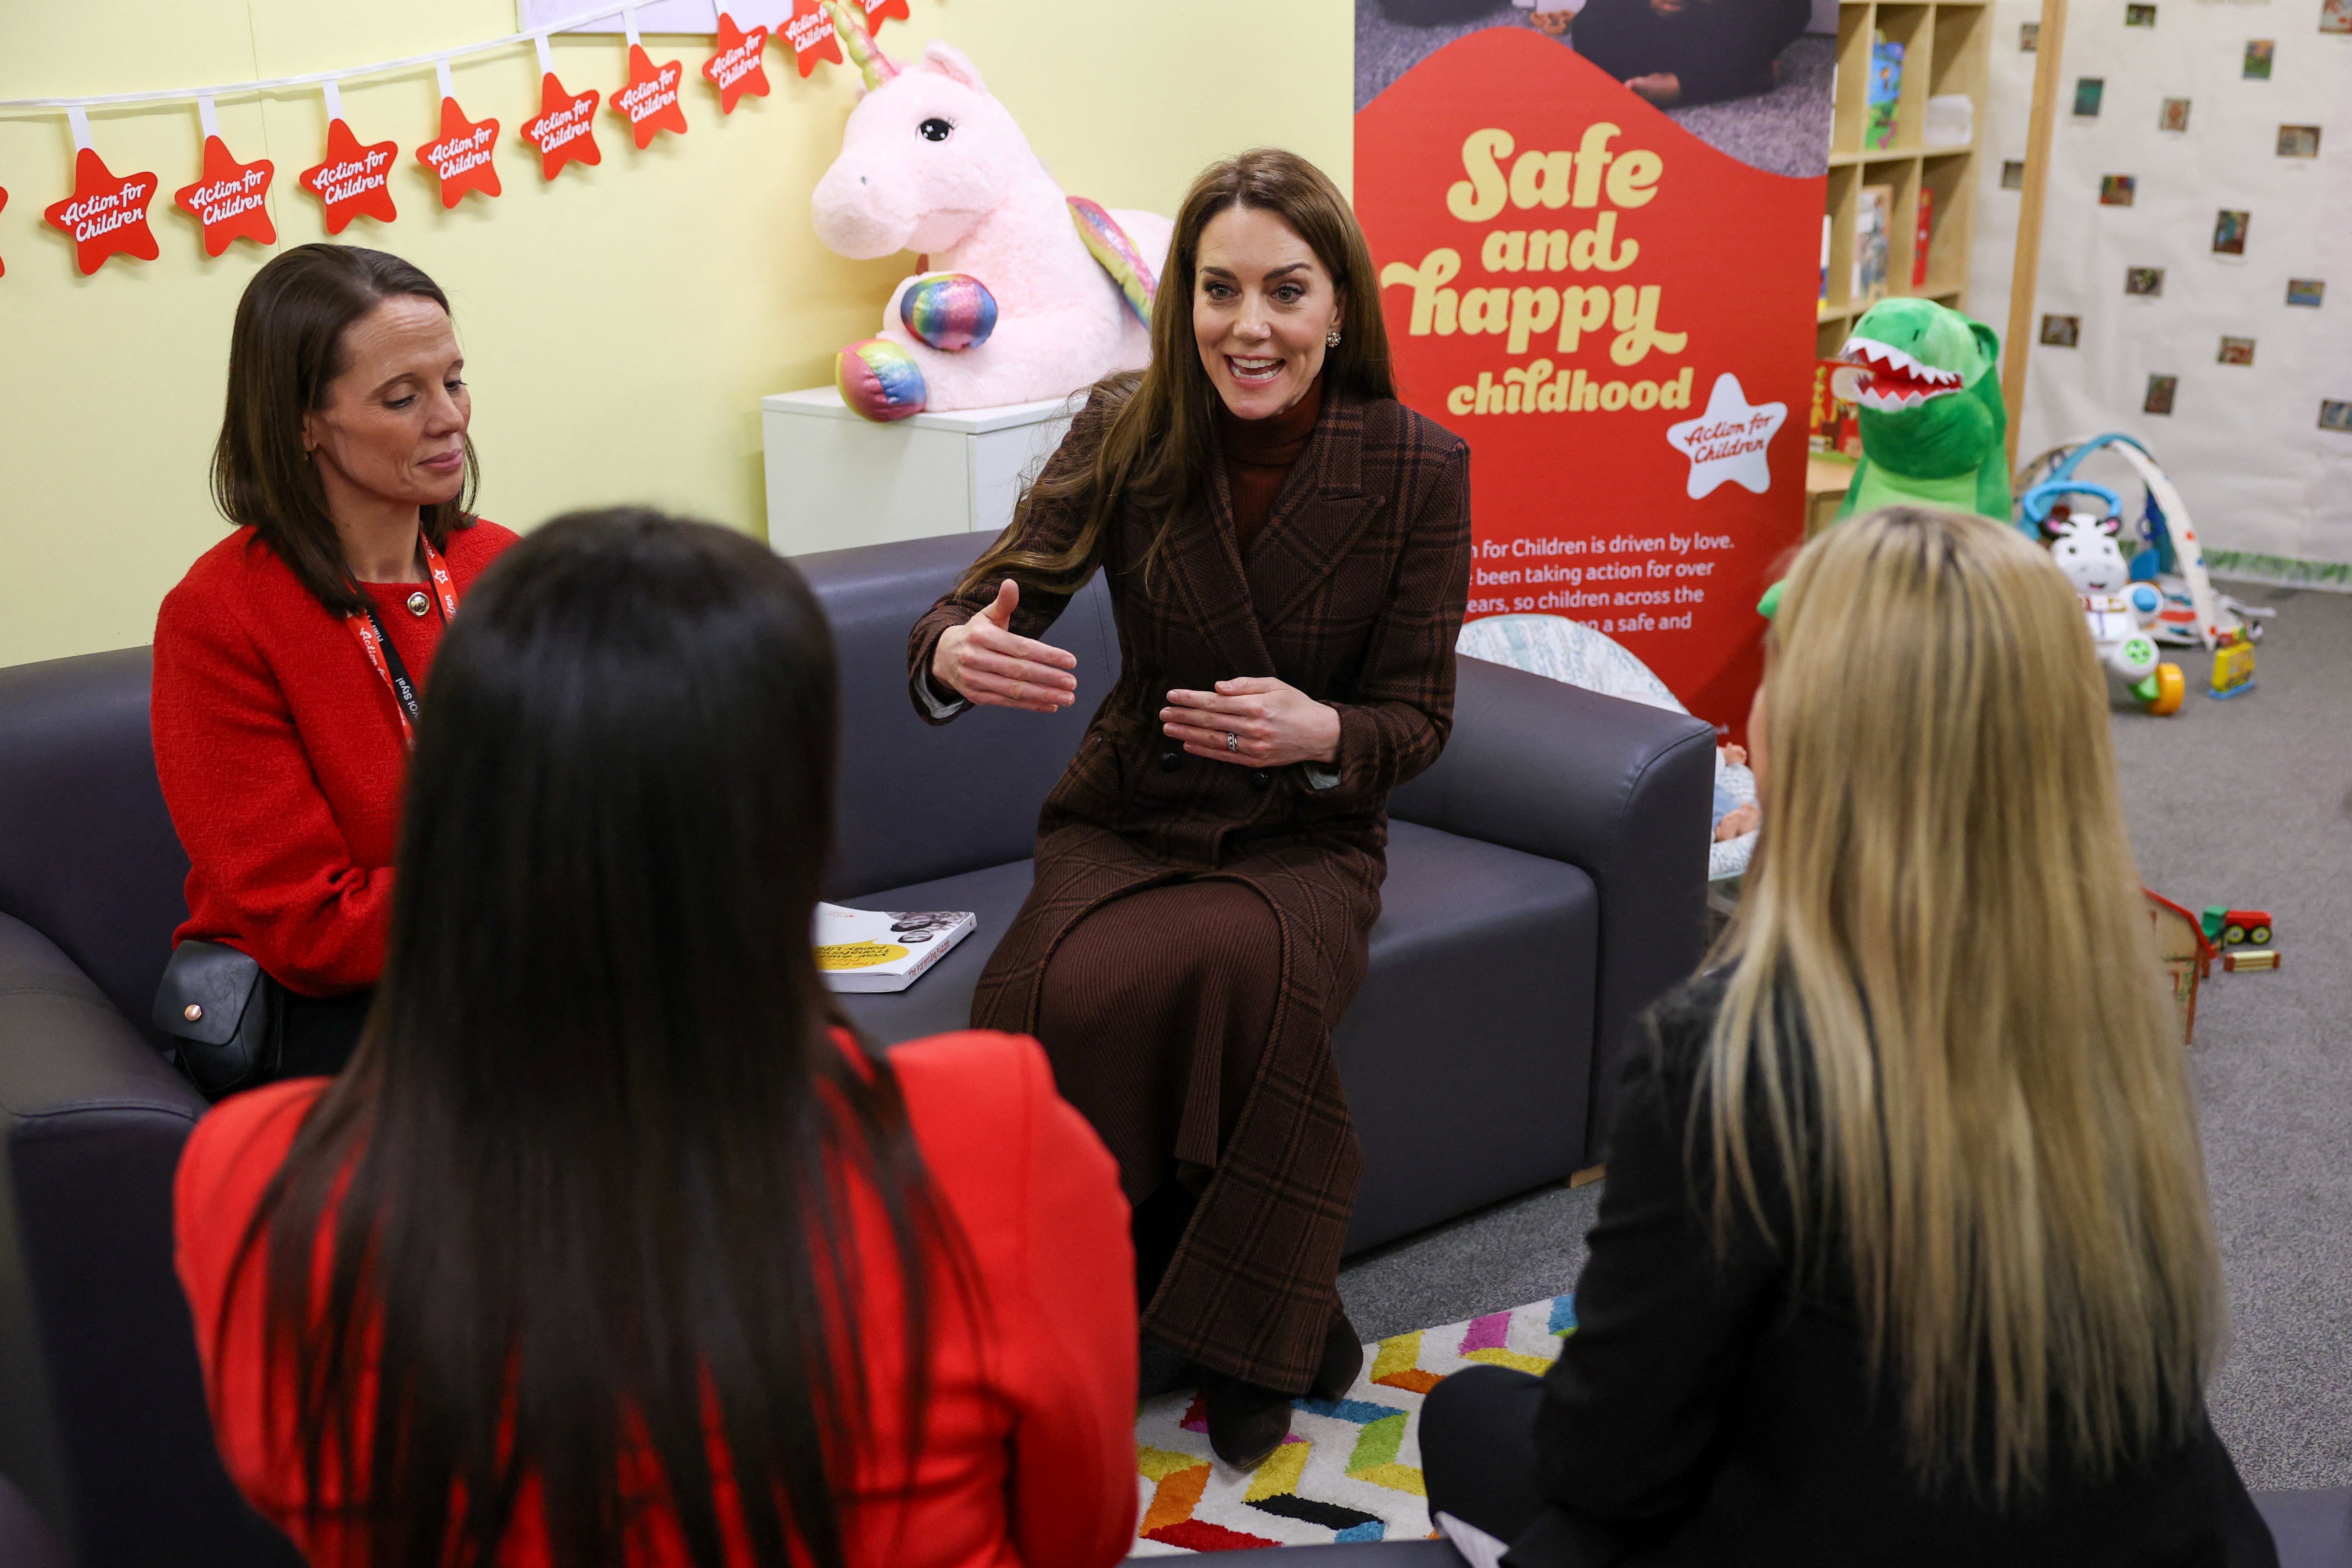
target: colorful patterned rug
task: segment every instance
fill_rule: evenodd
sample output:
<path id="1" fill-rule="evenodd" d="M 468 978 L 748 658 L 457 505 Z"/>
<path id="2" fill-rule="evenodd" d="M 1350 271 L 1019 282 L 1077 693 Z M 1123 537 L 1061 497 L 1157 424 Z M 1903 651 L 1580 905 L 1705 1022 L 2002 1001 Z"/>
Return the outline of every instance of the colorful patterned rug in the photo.
<path id="1" fill-rule="evenodd" d="M 1559 1337 L 1574 1329 L 1573 1298 L 1564 1295 L 1463 1322 L 1398 1335 L 1367 1347 L 1367 1363 L 1356 1384 L 1339 1401 L 1297 1400 L 1289 1439 L 1253 1473 L 1243 1473 L 1213 1460 L 1197 1394 L 1186 1390 L 1143 1404 L 1136 1426 L 1142 1509 L 1136 1557 L 1286 1545 L 1421 1538 L 1431 1533 L 1420 1461 L 1418 1424 L 1423 1397 L 1444 1375 L 1477 1362 L 1540 1373 L 1558 1356 Z"/>

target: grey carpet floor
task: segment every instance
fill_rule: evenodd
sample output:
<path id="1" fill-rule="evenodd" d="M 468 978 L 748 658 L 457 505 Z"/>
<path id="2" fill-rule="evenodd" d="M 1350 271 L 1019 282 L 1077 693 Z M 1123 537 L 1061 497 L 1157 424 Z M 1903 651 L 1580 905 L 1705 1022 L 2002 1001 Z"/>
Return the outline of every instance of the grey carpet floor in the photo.
<path id="1" fill-rule="evenodd" d="M 2215 974 L 2203 987 L 2191 1056 L 2233 1321 L 2233 1346 L 2211 1390 L 2212 1415 L 2251 1487 L 2272 1489 L 2352 1484 L 2352 596 L 2232 585 L 2246 603 L 2278 606 L 2260 651 L 2256 691 L 2221 702 L 2203 696 L 2209 660 L 2200 652 L 2176 652 L 2191 689 L 2184 710 L 2168 720 L 2120 712 L 2112 721 L 2126 805 L 2143 879 L 2156 890 L 2194 910 L 2213 902 L 2266 908 L 2275 916 L 2280 971 Z M 1339 1283 L 1352 1319 L 1368 1339 L 1460 1320 L 1571 1289 L 1603 1184 L 1541 1190 L 1349 1261 Z"/>
<path id="2" fill-rule="evenodd" d="M 1825 36 L 1808 36 L 1797 39 L 1780 57 L 1780 81 L 1769 94 L 1668 111 L 1669 116 L 1703 142 L 1766 172 L 1806 178 L 1825 173 L 1831 115 L 1835 43 Z M 1490 26 L 1522 26 L 1525 13 L 1500 0 L 1464 20 L 1422 25 L 1395 21 L 1376 0 L 1356 0 L 1356 108 L 1361 110 L 1414 64 L 1446 43 Z"/>

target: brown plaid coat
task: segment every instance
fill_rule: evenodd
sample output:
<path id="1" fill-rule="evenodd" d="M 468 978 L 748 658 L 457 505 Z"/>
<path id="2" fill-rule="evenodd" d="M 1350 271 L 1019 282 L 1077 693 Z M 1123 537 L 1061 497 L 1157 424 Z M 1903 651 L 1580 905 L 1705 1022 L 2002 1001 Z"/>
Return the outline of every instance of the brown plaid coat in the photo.
<path id="1" fill-rule="evenodd" d="M 1034 1034 L 1045 970 L 1057 945 L 1093 910 L 1143 887 L 1210 877 L 1246 882 L 1274 909 L 1283 932 L 1276 1018 L 1252 1088 L 1163 1281 L 1144 1311 L 1147 1331 L 1202 1364 L 1265 1386 L 1302 1392 L 1312 1378 L 1336 1303 L 1336 1273 L 1361 1163 L 1329 1047 L 1329 1032 L 1360 985 L 1385 868 L 1387 792 L 1434 762 L 1450 732 L 1455 640 L 1465 611 L 1471 556 L 1466 444 L 1392 400 L 1356 399 L 1334 390 L 1244 560 L 1237 553 L 1222 458 L 1204 490 L 1178 518 L 1148 577 L 1133 569 L 1150 541 L 1146 524 L 1120 513 L 1108 531 L 1102 558 L 1120 645 L 1121 673 L 1041 814 L 1034 889 L 989 964 L 973 1003 L 973 1026 Z M 1168 691 L 1246 676 L 1273 676 L 1338 709 L 1342 722 L 1335 786 L 1314 790 L 1299 766 L 1263 771 L 1190 756 L 1161 733 L 1157 715 Z M 938 637 L 994 596 L 987 591 L 940 599 L 911 629 L 909 679 L 929 668 Z M 1063 548 L 1081 521 L 1069 510 L 1039 507 L 1018 523 L 1029 548 Z M 1091 461 L 1106 419 L 1090 402 L 1048 466 L 1053 471 Z M 1068 599 L 1024 585 L 1013 629 L 1042 638 Z"/>

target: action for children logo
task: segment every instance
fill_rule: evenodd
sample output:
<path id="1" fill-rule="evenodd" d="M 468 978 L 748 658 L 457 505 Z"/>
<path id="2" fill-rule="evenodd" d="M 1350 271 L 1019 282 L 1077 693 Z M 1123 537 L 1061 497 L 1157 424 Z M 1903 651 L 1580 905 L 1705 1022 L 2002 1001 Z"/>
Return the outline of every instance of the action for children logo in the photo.
<path id="1" fill-rule="evenodd" d="M 521 125 L 521 135 L 541 154 L 543 179 L 551 181 L 566 166 L 574 162 L 593 165 L 601 163 L 601 153 L 594 140 L 593 118 L 601 95 L 593 89 L 575 96 L 569 93 L 551 72 L 543 75 L 541 112 Z"/>
<path id="2" fill-rule="evenodd" d="M 1694 500 L 1704 498 L 1727 480 L 1760 496 L 1770 487 L 1768 455 L 1770 439 L 1787 418 L 1787 405 L 1780 402 L 1750 406 L 1736 376 L 1727 373 L 1717 376 L 1703 416 L 1668 426 L 1667 443 L 1690 459 L 1687 495 Z"/>
<path id="3" fill-rule="evenodd" d="M 396 220 L 396 211 L 389 184 L 389 174 L 397 149 L 394 142 L 362 145 L 342 119 L 330 121 L 327 154 L 323 161 L 302 174 L 299 182 L 322 204 L 329 235 L 340 233 L 355 216 L 367 216 L 387 224 Z"/>
<path id="4" fill-rule="evenodd" d="M 218 258 L 237 237 L 246 237 L 265 247 L 275 244 L 274 226 L 267 208 L 267 197 L 275 170 L 269 159 L 240 164 L 218 136 L 208 136 L 205 144 L 202 177 L 195 183 L 175 193 L 175 204 L 199 222 L 206 255 Z"/>
<path id="5" fill-rule="evenodd" d="M 499 122 L 494 118 L 477 122 L 468 121 L 454 98 L 442 100 L 440 138 L 418 148 L 415 157 L 435 174 L 445 208 L 454 208 L 468 191 L 478 191 L 487 197 L 497 197 L 502 193 L 494 161 L 494 148 Z"/>
<path id="6" fill-rule="evenodd" d="M 688 129 L 678 97 L 683 68 L 677 60 L 656 67 L 641 45 L 632 44 L 629 50 L 630 80 L 613 99 L 613 110 L 629 122 L 637 147 L 642 151 L 664 130 L 682 134 Z"/>

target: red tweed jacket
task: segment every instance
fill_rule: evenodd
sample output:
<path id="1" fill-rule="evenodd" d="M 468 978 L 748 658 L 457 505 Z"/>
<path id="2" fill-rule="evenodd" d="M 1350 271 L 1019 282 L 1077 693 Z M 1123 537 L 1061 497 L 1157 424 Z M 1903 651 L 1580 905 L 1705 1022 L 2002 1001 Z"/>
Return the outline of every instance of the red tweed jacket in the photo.
<path id="1" fill-rule="evenodd" d="M 222 942 L 247 953 L 297 994 L 328 996 L 373 985 L 382 969 L 406 758 L 395 700 L 342 621 L 317 601 L 248 528 L 240 528 L 201 556 L 161 605 L 154 639 L 151 721 L 162 791 L 191 866 L 185 887 L 190 917 L 174 936 Z M 369 584 L 380 619 L 421 691 L 441 632 L 438 612 L 415 616 L 404 606 L 415 584 Z M 518 536 L 484 521 L 453 533 L 445 556 L 459 594 Z"/>

